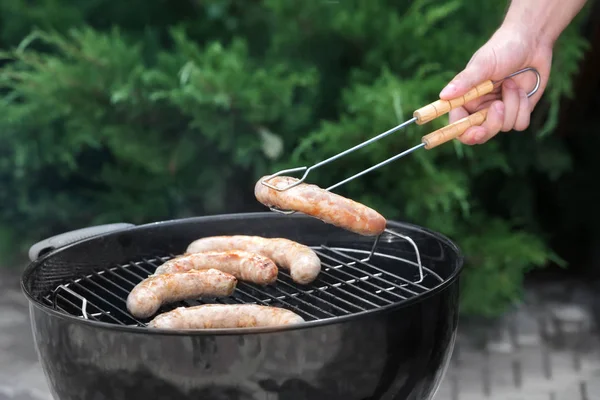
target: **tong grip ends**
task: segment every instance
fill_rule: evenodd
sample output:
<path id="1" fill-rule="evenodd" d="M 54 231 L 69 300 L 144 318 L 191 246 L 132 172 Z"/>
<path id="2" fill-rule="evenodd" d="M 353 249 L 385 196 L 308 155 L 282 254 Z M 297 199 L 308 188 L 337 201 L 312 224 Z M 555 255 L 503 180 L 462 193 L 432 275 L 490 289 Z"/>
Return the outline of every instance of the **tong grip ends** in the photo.
<path id="1" fill-rule="evenodd" d="M 461 106 L 475 99 L 493 91 L 494 85 L 490 79 L 473 88 L 463 95 L 450 100 L 438 100 L 414 111 L 413 116 L 417 119 L 416 124 L 421 125 L 431 121 L 447 113 L 451 110 Z"/>
<path id="2" fill-rule="evenodd" d="M 451 124 L 437 130 L 427 135 L 423 136 L 422 141 L 425 145 L 424 147 L 429 150 L 458 137 L 463 134 L 466 130 L 472 126 L 481 125 L 486 119 L 489 109 L 485 108 L 475 113 L 461 119 Z"/>

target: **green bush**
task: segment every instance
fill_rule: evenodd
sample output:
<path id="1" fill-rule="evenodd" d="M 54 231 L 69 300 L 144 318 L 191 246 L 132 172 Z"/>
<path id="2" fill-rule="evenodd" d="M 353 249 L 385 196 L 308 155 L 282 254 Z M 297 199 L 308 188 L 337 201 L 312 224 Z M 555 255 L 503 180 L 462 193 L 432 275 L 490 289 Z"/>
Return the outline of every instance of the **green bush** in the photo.
<path id="1" fill-rule="evenodd" d="M 0 73 L 2 96 L 0 104 L 0 242 L 13 254 L 46 235 L 93 224 L 120 221 L 138 223 L 203 214 L 263 210 L 252 195 L 257 177 L 280 169 L 317 162 L 409 119 L 413 110 L 434 100 L 445 83 L 460 69 L 500 23 L 505 6 L 500 2 L 444 1 L 310 1 L 300 2 L 227 0 L 168 2 L 131 2 L 44 0 L 34 9 L 24 0 L 16 0 L 0 4 L 0 32 L 6 63 Z M 524 271 L 557 260 L 537 223 L 531 184 L 532 174 L 556 177 L 568 170 L 571 161 L 561 142 L 549 135 L 555 126 L 561 97 L 570 94 L 571 78 L 586 45 L 573 24 L 557 44 L 552 79 L 529 132 L 505 134 L 484 146 L 470 147 L 453 142 L 430 151 L 422 150 L 339 188 L 336 192 L 375 207 L 387 217 L 416 223 L 449 235 L 464 249 L 468 263 L 463 286 L 463 312 L 494 315 L 519 297 Z M 414 125 L 310 175 L 311 182 L 327 186 L 419 143 L 422 135 L 448 122 L 446 117 L 421 127 Z"/>

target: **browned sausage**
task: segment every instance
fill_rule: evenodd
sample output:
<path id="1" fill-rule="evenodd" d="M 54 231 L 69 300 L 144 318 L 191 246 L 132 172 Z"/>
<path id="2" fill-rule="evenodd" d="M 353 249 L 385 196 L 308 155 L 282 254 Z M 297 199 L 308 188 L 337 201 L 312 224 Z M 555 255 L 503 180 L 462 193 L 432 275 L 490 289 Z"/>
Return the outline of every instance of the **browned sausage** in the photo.
<path id="1" fill-rule="evenodd" d="M 235 249 L 260 254 L 271 259 L 280 267 L 289 271 L 292 278 L 295 282 L 302 284 L 306 284 L 311 282 L 316 279 L 321 269 L 321 263 L 319 258 L 314 251 L 307 246 L 301 244 L 284 238 L 265 238 L 257 236 L 234 235 L 232 236 L 217 236 L 202 238 L 191 243 L 187 248 L 186 253 L 196 253 L 208 251 L 225 251 Z"/>
<path id="2" fill-rule="evenodd" d="M 278 326 L 302 323 L 304 319 L 291 311 L 281 308 L 250 304 L 207 304 L 190 307 L 180 307 L 157 316 L 147 325 L 152 328 L 169 329 L 207 329 L 230 328 L 263 327 Z"/>
<path id="3" fill-rule="evenodd" d="M 240 280 L 249 281 L 261 285 L 266 285 L 274 283 L 277 279 L 278 269 L 276 264 L 269 258 L 259 254 L 238 250 L 231 250 L 227 251 L 211 251 L 182 255 L 167 261 L 158 267 L 154 274 L 183 272 L 191 270 L 200 270 L 214 268 L 234 276 Z"/>
<path id="4" fill-rule="evenodd" d="M 204 297 L 222 297 L 231 295 L 236 287 L 238 281 L 234 276 L 215 269 L 206 270 L 192 270 L 180 273 L 169 273 L 157 275 L 152 275 L 142 281 L 133 288 L 127 299 L 127 308 L 134 317 L 141 318 L 146 318 L 156 313 L 163 304 L 189 299 Z"/>
<path id="5" fill-rule="evenodd" d="M 312 216 L 332 225 L 366 236 L 375 236 L 381 234 L 386 229 L 386 219 L 376 211 L 362 204 L 323 189 L 313 184 L 302 183 L 285 191 L 278 191 L 264 185 L 260 182 L 267 177 L 263 177 L 255 184 L 255 196 L 259 202 L 269 207 L 273 207 L 285 210 L 292 210 Z M 267 183 L 279 188 L 285 187 L 298 181 L 295 177 L 278 176 L 271 179 Z"/>

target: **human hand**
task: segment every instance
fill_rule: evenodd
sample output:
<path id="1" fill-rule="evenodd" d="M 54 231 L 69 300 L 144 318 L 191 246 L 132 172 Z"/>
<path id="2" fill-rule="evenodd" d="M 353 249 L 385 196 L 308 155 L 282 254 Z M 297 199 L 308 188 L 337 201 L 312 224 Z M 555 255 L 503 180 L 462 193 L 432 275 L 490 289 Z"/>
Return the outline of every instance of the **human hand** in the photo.
<path id="1" fill-rule="evenodd" d="M 529 34 L 526 30 L 502 26 L 473 56 L 467 65 L 440 93 L 440 99 L 448 100 L 462 95 L 485 80 L 498 81 L 522 68 L 531 67 L 536 68 L 541 76 L 540 86 L 537 92 L 528 99 L 527 94 L 535 86 L 536 76 L 531 72 L 526 72 L 507 80 L 492 92 L 451 111 L 449 115 L 450 124 L 484 108 L 490 108 L 486 120 L 479 126 L 470 127 L 457 139 L 467 145 L 483 144 L 500 132 L 507 132 L 512 130 L 523 131 L 529 126 L 531 113 L 545 90 L 550 72 L 552 56 L 552 45 L 543 41 L 533 33 Z"/>

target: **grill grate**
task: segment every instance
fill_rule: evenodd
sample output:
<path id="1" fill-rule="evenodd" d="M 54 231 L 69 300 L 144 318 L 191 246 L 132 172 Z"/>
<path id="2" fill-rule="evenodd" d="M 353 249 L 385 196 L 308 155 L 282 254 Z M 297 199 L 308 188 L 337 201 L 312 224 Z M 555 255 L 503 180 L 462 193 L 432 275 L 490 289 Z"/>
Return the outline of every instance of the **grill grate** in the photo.
<path id="1" fill-rule="evenodd" d="M 317 280 L 307 286 L 300 286 L 294 283 L 286 271 L 280 270 L 276 284 L 265 287 L 241 281 L 232 295 L 226 298 L 206 298 L 179 302 L 163 306 L 158 313 L 171 310 L 177 307 L 213 303 L 276 305 L 294 311 L 307 320 L 327 319 L 376 309 L 387 305 L 400 303 L 430 290 L 444 280 L 433 271 L 412 261 L 378 252 L 326 246 L 312 247 L 321 259 L 322 270 Z M 47 304 L 64 313 L 107 323 L 135 326 L 145 326 L 147 320 L 136 319 L 126 309 L 126 299 L 131 289 L 154 271 L 161 264 L 175 256 L 148 258 L 104 269 L 77 279 L 66 281 L 43 299 Z"/>

